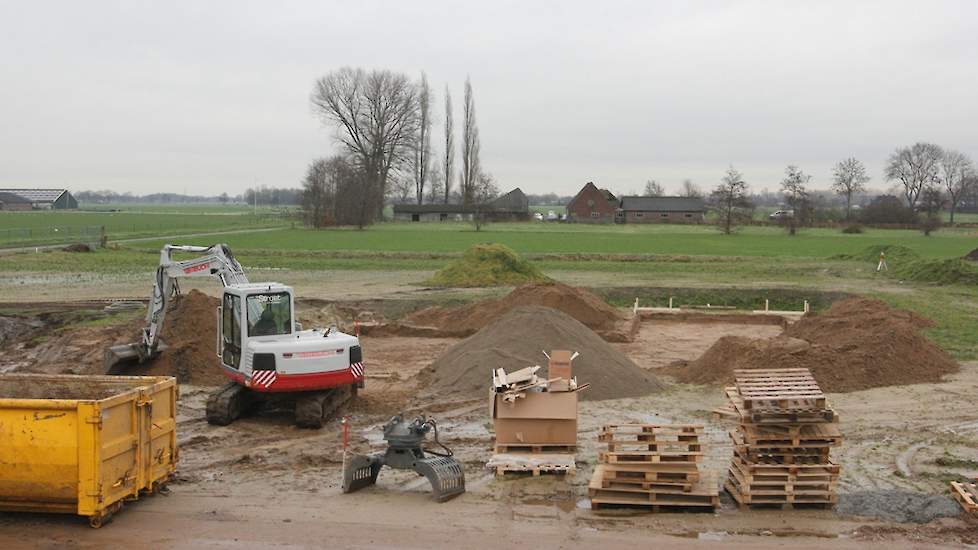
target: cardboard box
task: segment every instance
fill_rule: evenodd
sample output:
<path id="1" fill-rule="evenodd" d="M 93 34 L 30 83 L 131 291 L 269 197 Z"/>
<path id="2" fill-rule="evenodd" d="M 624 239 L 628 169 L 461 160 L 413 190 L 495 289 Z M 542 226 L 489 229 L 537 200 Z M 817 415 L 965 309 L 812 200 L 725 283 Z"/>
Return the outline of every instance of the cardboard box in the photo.
<path id="1" fill-rule="evenodd" d="M 561 380 L 551 382 L 548 389 L 552 392 L 566 392 L 571 390 L 570 381 L 573 377 L 571 364 L 573 355 L 571 351 L 563 350 L 551 350 L 548 371 L 548 379 L 560 378 Z"/>
<path id="2" fill-rule="evenodd" d="M 524 445 L 540 444 L 561 445 L 577 445 L 577 392 L 527 392 L 524 397 L 518 399 L 513 403 L 504 402 L 501 395 L 493 393 L 490 404 L 497 444 Z"/>

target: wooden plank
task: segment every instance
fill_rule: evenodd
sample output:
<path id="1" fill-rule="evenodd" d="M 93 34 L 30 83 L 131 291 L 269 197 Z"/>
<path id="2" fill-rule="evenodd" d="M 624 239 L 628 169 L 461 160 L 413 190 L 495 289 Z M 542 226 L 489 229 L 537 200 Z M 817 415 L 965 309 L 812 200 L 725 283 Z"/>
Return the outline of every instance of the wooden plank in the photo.
<path id="1" fill-rule="evenodd" d="M 621 464 L 625 463 L 632 464 L 681 463 L 695 464 L 701 462 L 703 458 L 703 452 L 661 453 L 653 453 L 633 451 L 617 452 L 609 452 L 601 451 L 599 454 L 599 461 L 603 463 L 614 464 Z"/>
<path id="2" fill-rule="evenodd" d="M 971 513 L 978 513 L 978 484 L 972 483 L 951 482 L 952 495 L 956 501 L 960 504 L 965 511 Z"/>
<path id="3" fill-rule="evenodd" d="M 577 445 L 545 444 L 497 444 L 495 446 L 495 453 L 530 453 L 534 454 L 551 453 L 556 453 L 571 454 L 576 453 Z"/>

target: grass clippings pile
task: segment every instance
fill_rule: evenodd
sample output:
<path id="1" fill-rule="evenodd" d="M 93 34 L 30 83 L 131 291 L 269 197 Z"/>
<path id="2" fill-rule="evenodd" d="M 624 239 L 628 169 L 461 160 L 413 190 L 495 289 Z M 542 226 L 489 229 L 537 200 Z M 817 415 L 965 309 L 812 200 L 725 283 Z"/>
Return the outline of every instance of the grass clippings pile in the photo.
<path id="1" fill-rule="evenodd" d="M 921 258 L 919 254 L 911 249 L 900 245 L 879 245 L 868 247 L 856 254 L 836 256 L 837 259 L 862 261 L 878 263 L 881 252 L 885 253 L 887 268 L 886 273 L 904 280 L 926 283 L 941 284 L 978 284 L 978 267 L 971 261 L 973 252 L 963 258 L 931 259 Z"/>
<path id="2" fill-rule="evenodd" d="M 424 283 L 431 285 L 447 287 L 478 287 L 512 285 L 551 281 L 540 270 L 522 258 L 509 248 L 500 244 L 481 244 L 470 247 L 459 259 L 452 262 L 437 272 Z"/>
<path id="3" fill-rule="evenodd" d="M 542 350 L 564 349 L 576 351 L 580 354 L 573 362 L 573 372 L 580 384 L 590 383 L 591 387 L 581 393 L 581 400 L 599 400 L 641 396 L 660 390 L 663 386 L 653 375 L 641 368 L 578 321 L 558 310 L 536 306 L 522 306 L 511 310 L 470 337 L 449 348 L 422 374 L 425 387 L 441 396 L 455 395 L 475 398 L 486 397 L 493 370 L 499 368 L 511 371 L 534 365 L 542 365 L 546 371 L 547 360 Z"/>
<path id="4" fill-rule="evenodd" d="M 669 367 L 669 371 L 681 382 L 705 384 L 733 382 L 733 370 L 759 368 L 809 368 L 824 390 L 832 392 L 855 391 L 884 386 L 939 382 L 943 376 L 958 371 L 959 366 L 948 354 L 921 334 L 921 330 L 933 325 L 930 320 L 908 311 L 892 308 L 877 299 L 853 298 L 838 302 L 820 315 L 809 315 L 787 328 L 784 335 L 771 339 L 753 339 L 741 337 L 722 337 L 697 360 Z"/>
<path id="5" fill-rule="evenodd" d="M 561 283 L 533 283 L 518 287 L 502 298 L 485 300 L 454 308 L 431 307 L 420 310 L 404 318 L 403 323 L 410 325 L 432 327 L 444 330 L 475 331 L 494 321 L 516 307 L 530 305 L 548 307 L 562 311 L 593 330 L 614 330 L 621 317 L 618 311 L 600 298 L 588 291 Z"/>

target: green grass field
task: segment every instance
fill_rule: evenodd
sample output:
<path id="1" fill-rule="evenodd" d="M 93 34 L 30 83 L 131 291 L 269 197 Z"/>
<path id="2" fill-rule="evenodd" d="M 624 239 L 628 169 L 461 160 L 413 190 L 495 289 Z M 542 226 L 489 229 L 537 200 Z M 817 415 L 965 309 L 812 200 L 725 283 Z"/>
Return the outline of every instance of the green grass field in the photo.
<path id="1" fill-rule="evenodd" d="M 585 278 L 616 286 L 624 278 L 632 285 L 697 290 L 697 298 L 719 304 L 730 299 L 732 288 L 768 292 L 784 288 L 795 301 L 826 292 L 846 292 L 876 296 L 934 319 L 938 325 L 927 333 L 959 359 L 978 359 L 978 288 L 963 283 L 944 285 L 903 281 L 896 275 L 897 266 L 887 274 L 875 273 L 875 261 L 843 259 L 839 255 L 864 253 L 868 248 L 889 244 L 905 246 L 927 259 L 957 258 L 978 247 L 978 229 L 944 229 L 927 238 L 915 230 L 868 230 L 862 234 L 849 235 L 831 229 L 807 229 L 793 237 L 775 227 L 747 227 L 733 235 L 723 235 L 711 226 L 657 225 L 598 226 L 534 222 L 515 224 L 492 224 L 478 232 L 469 224 L 383 223 L 361 231 L 345 228 L 315 230 L 286 226 L 266 231 L 169 240 L 183 244 L 207 245 L 226 241 L 247 270 L 264 269 L 322 272 L 324 277 L 356 277 L 355 271 L 410 271 L 419 283 L 475 243 L 499 242 L 522 254 L 549 275 L 562 281 Z M 150 240 L 122 244 L 87 254 L 75 254 L 58 251 L 0 256 L 0 276 L 15 282 L 32 273 L 58 274 L 66 270 L 130 280 L 150 273 L 156 265 L 159 248 L 166 240 Z M 216 230 L 257 227 L 248 215 L 148 213 L 117 213 L 120 235 L 129 235 L 124 224 L 135 225 L 135 232 L 160 231 L 154 224 L 187 219 L 187 228 Z M 88 213 L 76 212 L 59 219 L 84 218 Z M 274 278 L 289 280 L 285 273 Z M 166 233 L 176 234 L 171 225 Z"/>
<path id="2" fill-rule="evenodd" d="M 101 210 L 9 212 L 0 212 L 0 247 L 27 246 L 76 242 L 96 242 L 103 226 L 110 241 L 159 235 L 172 235 L 281 226 L 290 223 L 279 209 L 259 209 L 257 214 L 251 209 L 235 206 L 222 207 L 218 205 L 182 205 L 171 207 L 164 205 L 100 205 Z M 121 211 L 104 211 L 116 207 Z"/>
<path id="3" fill-rule="evenodd" d="M 938 258 L 961 256 L 978 246 L 978 230 L 944 230 L 927 237 L 913 230 L 868 230 L 862 234 L 847 235 L 832 229 L 805 229 L 792 238 L 782 229 L 770 227 L 748 227 L 732 235 L 722 235 L 714 227 L 674 225 L 602 225 L 529 223 L 523 224 L 492 224 L 477 232 L 471 225 L 450 223 L 434 224 L 386 223 L 373 226 L 361 231 L 353 229 L 283 229 L 269 232 L 228 235 L 221 239 L 236 250 L 295 251 L 349 251 L 439 253 L 460 253 L 473 244 L 491 242 L 501 243 L 522 254 L 596 254 L 793 257 L 825 258 L 833 255 L 856 253 L 872 245 L 899 244 L 915 250 L 924 257 Z M 164 241 L 142 243 L 139 248 L 158 248 Z M 207 244 L 207 239 L 194 244 Z"/>

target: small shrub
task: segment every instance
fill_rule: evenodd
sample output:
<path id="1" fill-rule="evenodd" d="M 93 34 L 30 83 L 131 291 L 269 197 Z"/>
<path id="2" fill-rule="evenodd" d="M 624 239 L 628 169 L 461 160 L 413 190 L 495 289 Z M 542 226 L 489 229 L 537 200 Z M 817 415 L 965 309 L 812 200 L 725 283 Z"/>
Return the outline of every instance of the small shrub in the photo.
<path id="1" fill-rule="evenodd" d="M 842 229 L 842 233 L 849 234 L 860 234 L 864 233 L 864 229 L 862 225 L 857 223 L 853 223 L 848 225 Z"/>

